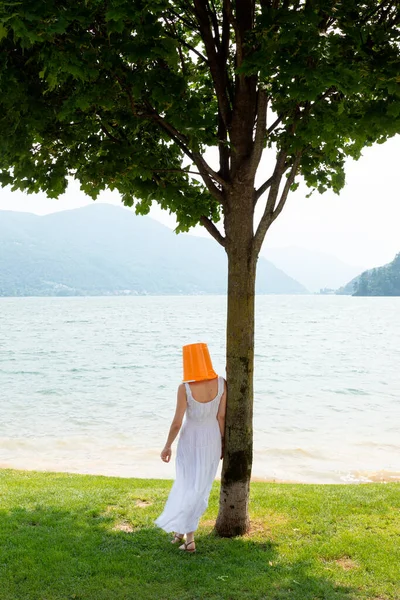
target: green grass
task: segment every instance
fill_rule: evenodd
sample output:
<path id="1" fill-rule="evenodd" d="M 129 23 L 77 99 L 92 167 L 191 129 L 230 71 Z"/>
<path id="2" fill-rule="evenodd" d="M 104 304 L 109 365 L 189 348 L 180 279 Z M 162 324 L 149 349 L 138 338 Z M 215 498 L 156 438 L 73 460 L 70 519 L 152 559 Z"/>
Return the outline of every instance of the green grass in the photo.
<path id="1" fill-rule="evenodd" d="M 328 485 L 309 485 L 253 483 L 251 505 L 252 529 L 249 535 L 234 539 L 220 539 L 212 532 L 218 504 L 218 484 L 214 486 L 209 505 L 198 530 L 196 555 L 185 554 L 169 543 L 169 536 L 154 526 L 153 522 L 162 509 L 171 485 L 171 481 L 126 479 L 77 475 L 0 470 L 0 600 L 127 600 L 288 599 L 299 600 L 400 599 L 400 484 Z"/>

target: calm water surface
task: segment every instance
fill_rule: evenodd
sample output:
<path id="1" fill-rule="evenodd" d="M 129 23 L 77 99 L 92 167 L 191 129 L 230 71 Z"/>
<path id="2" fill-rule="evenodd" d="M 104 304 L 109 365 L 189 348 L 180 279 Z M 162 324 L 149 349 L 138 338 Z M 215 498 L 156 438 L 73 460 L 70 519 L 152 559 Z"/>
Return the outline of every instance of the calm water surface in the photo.
<path id="1" fill-rule="evenodd" d="M 204 296 L 198 297 L 25 298 L 0 298 L 0 466 L 141 477 L 174 477 L 174 464 L 165 465 L 159 458 L 174 411 L 176 389 L 181 377 L 181 345 L 197 341 L 208 341 L 216 371 L 224 375 L 226 298 Z M 363 298 L 320 296 L 259 296 L 257 302 L 254 428 L 254 477 L 323 483 L 394 479 L 400 476 L 400 298 Z"/>

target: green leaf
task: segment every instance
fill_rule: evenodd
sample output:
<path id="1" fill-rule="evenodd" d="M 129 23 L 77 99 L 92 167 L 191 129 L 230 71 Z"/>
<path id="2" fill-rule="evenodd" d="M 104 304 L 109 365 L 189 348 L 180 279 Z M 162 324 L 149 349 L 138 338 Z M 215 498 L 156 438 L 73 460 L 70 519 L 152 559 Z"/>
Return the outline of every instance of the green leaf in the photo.
<path id="1" fill-rule="evenodd" d="M 6 38 L 8 34 L 8 30 L 0 21 L 0 42 L 4 39 L 2 38 Z"/>

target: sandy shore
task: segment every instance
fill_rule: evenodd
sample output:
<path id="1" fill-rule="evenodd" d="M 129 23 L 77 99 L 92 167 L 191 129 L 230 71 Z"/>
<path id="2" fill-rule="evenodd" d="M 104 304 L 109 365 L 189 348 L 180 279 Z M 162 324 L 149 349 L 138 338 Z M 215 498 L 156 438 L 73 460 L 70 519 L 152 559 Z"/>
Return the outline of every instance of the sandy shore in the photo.
<path id="1" fill-rule="evenodd" d="M 352 473 L 355 477 L 356 481 L 347 482 L 343 482 L 340 484 L 347 485 L 357 483 L 379 483 L 400 482 L 400 472 L 393 472 L 393 473 L 382 470 L 383 471 L 373 472 L 361 471 Z M 251 480 L 257 482 L 284 483 L 300 483 L 312 485 L 313 483 L 296 480 L 276 479 L 278 478 L 269 479 L 265 479 L 258 477 L 252 477 Z M 325 482 L 320 485 L 333 485 Z"/>
<path id="2" fill-rule="evenodd" d="M 378 471 L 353 471 L 347 481 L 325 481 L 321 475 L 321 481 L 306 481 L 299 478 L 288 479 L 275 477 L 267 478 L 256 476 L 252 476 L 251 481 L 256 482 L 299 484 L 322 485 L 340 484 L 344 485 L 348 484 L 400 482 L 400 472 L 392 472 L 384 470 Z M 82 468 L 69 468 L 64 465 L 28 465 L 14 464 L 7 462 L 0 462 L 0 469 L 11 469 L 28 471 L 55 472 L 100 476 L 120 477 L 136 479 L 173 479 L 169 473 L 162 476 L 158 473 L 153 476 L 149 476 L 149 471 L 145 474 L 142 473 L 129 475 L 125 473 L 111 472 L 107 469 L 94 467 L 86 469 Z"/>

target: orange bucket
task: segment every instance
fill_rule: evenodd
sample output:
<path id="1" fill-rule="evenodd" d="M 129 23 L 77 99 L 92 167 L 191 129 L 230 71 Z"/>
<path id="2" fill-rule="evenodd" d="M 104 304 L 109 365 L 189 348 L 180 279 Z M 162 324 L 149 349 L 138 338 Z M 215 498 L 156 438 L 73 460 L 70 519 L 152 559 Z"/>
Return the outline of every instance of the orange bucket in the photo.
<path id="1" fill-rule="evenodd" d="M 203 343 L 196 343 L 183 346 L 183 382 L 193 382 L 213 379 L 218 377 L 213 368 L 207 344 Z"/>

